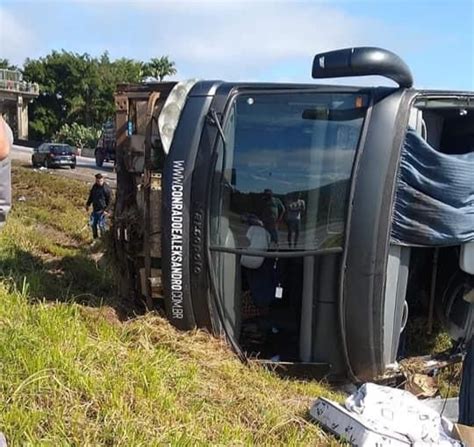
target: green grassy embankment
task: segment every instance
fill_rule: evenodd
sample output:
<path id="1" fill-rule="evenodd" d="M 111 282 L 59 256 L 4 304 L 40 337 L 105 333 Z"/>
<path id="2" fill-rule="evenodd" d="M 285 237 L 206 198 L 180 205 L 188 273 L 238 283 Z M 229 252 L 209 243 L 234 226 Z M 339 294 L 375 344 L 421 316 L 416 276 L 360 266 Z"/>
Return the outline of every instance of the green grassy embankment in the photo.
<path id="1" fill-rule="evenodd" d="M 89 247 L 90 238 L 83 206 L 88 189 L 83 183 L 15 166 L 14 171 L 14 207 L 7 224 L 0 234 L 0 429 L 4 432 L 10 445 L 156 445 L 167 443 L 183 445 L 206 444 L 324 445 L 337 443 L 309 421 L 308 410 L 315 397 L 322 395 L 338 398 L 324 384 L 284 380 L 267 371 L 241 364 L 223 342 L 203 332 L 179 333 L 158 315 L 126 316 L 126 307 L 114 299 L 113 277 L 104 265 L 99 267 Z"/>

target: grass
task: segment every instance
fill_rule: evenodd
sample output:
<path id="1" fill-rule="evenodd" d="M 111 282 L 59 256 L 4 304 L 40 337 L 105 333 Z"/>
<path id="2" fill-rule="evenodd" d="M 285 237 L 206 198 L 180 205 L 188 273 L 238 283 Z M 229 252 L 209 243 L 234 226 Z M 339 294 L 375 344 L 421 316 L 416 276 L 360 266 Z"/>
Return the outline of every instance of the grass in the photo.
<path id="1" fill-rule="evenodd" d="M 317 395 L 341 399 L 323 383 L 286 380 L 256 366 L 245 366 L 236 359 L 225 343 L 201 331 L 179 333 L 159 316 L 152 314 L 123 318 L 124 303 L 118 303 L 114 297 L 113 276 L 106 266 L 98 265 L 89 248 L 90 238 L 84 204 L 88 188 L 79 182 L 15 166 L 13 175 L 15 195 L 14 207 L 7 224 L 0 234 L 0 428 L 10 445 L 124 445 L 128 446 L 217 444 L 226 445 L 336 445 L 336 441 L 309 421 L 308 409 Z"/>

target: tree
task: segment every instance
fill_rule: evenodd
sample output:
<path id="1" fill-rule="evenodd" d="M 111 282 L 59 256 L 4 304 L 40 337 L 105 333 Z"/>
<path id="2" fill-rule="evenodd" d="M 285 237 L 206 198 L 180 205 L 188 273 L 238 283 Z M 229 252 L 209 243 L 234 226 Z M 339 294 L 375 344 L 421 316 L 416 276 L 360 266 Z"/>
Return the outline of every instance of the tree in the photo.
<path id="1" fill-rule="evenodd" d="M 15 65 L 10 64 L 9 60 L 5 58 L 0 58 L 0 69 L 14 70 L 18 70 L 19 68 Z"/>
<path id="2" fill-rule="evenodd" d="M 103 122 L 112 116 L 114 112 L 114 101 L 113 97 L 117 84 L 123 82 L 140 82 L 142 75 L 143 63 L 128 59 L 121 59 L 111 62 L 106 52 L 99 58 L 94 58 L 87 54 L 80 54 L 64 51 L 55 51 L 42 58 L 35 60 L 26 60 L 23 71 L 25 81 L 36 82 L 40 85 L 40 95 L 29 107 L 30 122 L 32 138 L 41 140 L 49 139 L 55 134 L 66 124 L 72 125 L 74 123 L 87 127 L 100 128 Z"/>
<path id="3" fill-rule="evenodd" d="M 90 148 L 94 148 L 96 145 L 100 135 L 100 130 L 80 125 L 76 123 L 71 124 L 73 125 L 65 124 L 51 137 L 52 141 L 56 142 L 69 144 L 75 147 L 82 148 L 86 147 Z"/>
<path id="4" fill-rule="evenodd" d="M 22 70 L 25 81 L 38 83 L 40 88 L 40 96 L 33 101 L 29 108 L 29 114 L 31 133 L 31 138 L 39 140 L 49 140 L 66 124 L 70 126 L 75 123 L 88 128 L 100 129 L 103 123 L 113 116 L 115 110 L 114 99 L 114 93 L 118 83 L 137 83 L 141 81 L 149 69 L 148 64 L 133 59 L 121 58 L 112 62 L 107 51 L 97 58 L 86 53 L 81 54 L 63 51 L 53 51 L 46 56 L 35 60 L 27 59 Z M 173 63 L 166 57 L 153 60 L 155 69 L 154 73 L 161 79 L 167 75 L 177 73 Z"/>
<path id="5" fill-rule="evenodd" d="M 64 51 L 58 52 L 54 50 L 51 54 L 37 60 L 26 60 L 23 71 L 25 81 L 36 82 L 40 85 L 40 96 L 29 106 L 30 123 L 33 137 L 37 139 L 50 139 L 52 135 L 58 131 L 63 124 L 76 122 L 86 126 L 93 126 L 96 121 L 101 119 L 101 110 L 97 105 L 100 95 L 102 81 L 99 74 L 97 60 L 86 54 L 77 54 Z"/>
<path id="6" fill-rule="evenodd" d="M 168 56 L 164 56 L 157 58 L 152 58 L 145 66 L 144 73 L 157 79 L 161 82 L 166 76 L 171 76 L 177 73 L 174 62 L 170 60 Z"/>

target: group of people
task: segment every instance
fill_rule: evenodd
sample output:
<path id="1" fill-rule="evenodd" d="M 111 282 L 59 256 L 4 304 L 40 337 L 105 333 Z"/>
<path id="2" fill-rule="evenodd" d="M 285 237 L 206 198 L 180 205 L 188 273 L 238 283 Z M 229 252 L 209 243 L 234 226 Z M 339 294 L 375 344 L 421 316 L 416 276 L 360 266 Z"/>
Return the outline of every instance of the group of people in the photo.
<path id="1" fill-rule="evenodd" d="M 288 231 L 287 233 L 288 247 L 296 247 L 298 242 L 302 216 L 306 208 L 304 201 L 298 193 L 293 193 L 290 197 L 285 207 L 281 199 L 275 196 L 271 189 L 265 189 L 263 195 L 263 200 L 262 221 L 265 228 L 268 232 L 272 243 L 278 246 L 278 225 L 285 217 Z"/>
<path id="2" fill-rule="evenodd" d="M 288 231 L 288 244 L 289 248 L 297 246 L 302 216 L 305 210 L 305 202 L 298 193 L 291 194 L 286 202 L 286 206 L 280 198 L 276 197 L 270 189 L 265 189 L 262 196 L 261 212 L 259 217 L 254 214 L 245 214 L 242 219 L 248 226 L 246 237 L 249 243 L 248 250 L 252 251 L 265 252 L 270 248 L 277 248 L 279 243 L 278 228 L 281 221 L 286 220 Z M 240 261 L 246 282 L 249 288 L 252 303 L 259 308 L 265 309 L 274 301 L 278 289 L 284 290 L 279 285 L 277 259 L 266 258 L 262 256 L 248 255 L 242 255 Z"/>

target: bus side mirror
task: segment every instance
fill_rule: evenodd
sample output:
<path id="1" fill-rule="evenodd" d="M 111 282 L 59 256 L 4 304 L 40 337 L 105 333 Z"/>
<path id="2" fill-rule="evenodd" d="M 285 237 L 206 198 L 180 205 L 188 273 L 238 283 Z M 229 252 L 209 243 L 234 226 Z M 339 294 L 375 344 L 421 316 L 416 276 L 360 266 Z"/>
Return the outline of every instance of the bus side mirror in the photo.
<path id="1" fill-rule="evenodd" d="M 413 78 L 410 69 L 400 57 L 393 53 L 384 49 L 373 47 L 356 47 L 321 53 L 316 55 L 313 62 L 312 73 L 312 78 L 328 78 L 356 76 L 379 75 L 390 79 L 396 82 L 401 88 L 410 88 L 413 84 Z"/>

